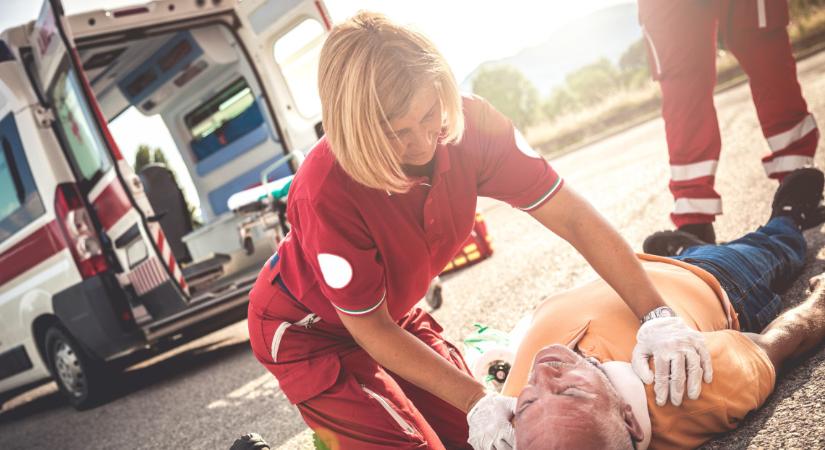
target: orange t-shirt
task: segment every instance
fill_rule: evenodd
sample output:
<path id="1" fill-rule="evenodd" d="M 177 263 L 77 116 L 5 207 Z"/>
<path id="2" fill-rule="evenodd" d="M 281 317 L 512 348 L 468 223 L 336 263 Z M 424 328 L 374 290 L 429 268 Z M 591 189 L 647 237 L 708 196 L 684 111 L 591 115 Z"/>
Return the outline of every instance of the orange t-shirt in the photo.
<path id="1" fill-rule="evenodd" d="M 714 376 L 711 385 L 703 384 L 700 397 L 695 400 L 685 399 L 679 408 L 670 404 L 660 407 L 656 405 L 652 385 L 645 386 L 652 429 L 651 449 L 695 448 L 716 434 L 734 429 L 746 414 L 762 405 L 775 386 L 775 370 L 767 355 L 738 330 L 739 325 L 729 301 L 715 278 L 700 268 L 674 260 L 647 255 L 639 255 L 644 268 L 665 301 L 690 326 L 703 332 L 712 360 Z M 617 293 L 602 280 L 597 280 L 547 299 L 534 312 L 532 325 L 520 344 L 514 363 L 502 392 L 506 395 L 517 396 L 526 383 L 533 360 L 539 350 L 554 343 L 569 344 L 579 335 L 584 334 L 576 347 L 581 354 L 594 357 L 603 362 L 616 360 L 630 362 L 640 322 Z"/>

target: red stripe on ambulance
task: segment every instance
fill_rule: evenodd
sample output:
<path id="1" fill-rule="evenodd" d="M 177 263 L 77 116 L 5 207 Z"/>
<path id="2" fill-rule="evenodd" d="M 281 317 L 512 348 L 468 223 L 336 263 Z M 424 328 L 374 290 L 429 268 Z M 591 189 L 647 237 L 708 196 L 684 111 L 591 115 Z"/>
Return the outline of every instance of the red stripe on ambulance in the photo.
<path id="1" fill-rule="evenodd" d="M 67 247 L 59 226 L 57 222 L 53 220 L 32 233 L 0 255 L 0 285 L 7 283 L 19 275 L 29 270 L 55 254 Z"/>
<path id="2" fill-rule="evenodd" d="M 93 201 L 95 210 L 103 228 L 108 230 L 116 224 L 123 216 L 129 212 L 132 207 L 128 196 L 120 182 L 115 177 Z"/>

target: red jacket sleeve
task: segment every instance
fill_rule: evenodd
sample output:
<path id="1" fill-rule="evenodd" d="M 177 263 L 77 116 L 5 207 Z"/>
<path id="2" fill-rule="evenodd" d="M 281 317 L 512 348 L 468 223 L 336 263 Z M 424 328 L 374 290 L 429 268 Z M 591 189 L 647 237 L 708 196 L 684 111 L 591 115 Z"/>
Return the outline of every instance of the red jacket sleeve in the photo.
<path id="1" fill-rule="evenodd" d="M 536 209 L 555 195 L 562 186 L 563 181 L 546 160 L 533 150 L 521 134 L 507 118 L 482 99 L 476 97 L 465 100 L 465 118 L 467 130 L 477 161 L 477 186 L 479 195 L 495 198 L 525 211 Z"/>

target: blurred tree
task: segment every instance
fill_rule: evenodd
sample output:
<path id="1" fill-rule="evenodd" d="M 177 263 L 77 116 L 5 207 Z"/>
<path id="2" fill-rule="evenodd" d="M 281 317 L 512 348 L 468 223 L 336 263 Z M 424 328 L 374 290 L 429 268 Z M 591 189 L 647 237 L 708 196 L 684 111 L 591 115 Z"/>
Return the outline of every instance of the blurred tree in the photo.
<path id="1" fill-rule="evenodd" d="M 602 101 L 618 90 L 621 85 L 619 72 L 615 65 L 606 58 L 602 58 L 571 73 L 566 76 L 566 83 L 571 93 L 577 98 L 581 106 L 590 106 Z"/>
<path id="2" fill-rule="evenodd" d="M 647 68 L 647 50 L 645 40 L 641 38 L 629 46 L 620 57 L 618 64 L 619 69 L 623 72 L 627 72 L 636 70 L 640 68 Z"/>
<path id="3" fill-rule="evenodd" d="M 156 148 L 154 152 L 154 162 L 169 167 L 166 160 L 165 156 L 163 152 L 160 148 Z"/>
<path id="4" fill-rule="evenodd" d="M 511 120 L 518 129 L 524 129 L 536 121 L 538 109 L 539 95 L 536 88 L 517 68 L 507 65 L 481 66 L 473 81 L 473 92 L 485 98 L 497 109 Z"/>
<path id="5" fill-rule="evenodd" d="M 564 114 L 580 109 L 579 104 L 576 98 L 566 87 L 562 86 L 553 90 L 549 97 L 545 99 L 541 106 L 541 111 L 546 118 L 552 120 Z"/>
<path id="6" fill-rule="evenodd" d="M 152 156 L 150 148 L 146 145 L 140 145 L 135 155 L 134 172 L 139 173 L 141 169 L 152 162 Z"/>

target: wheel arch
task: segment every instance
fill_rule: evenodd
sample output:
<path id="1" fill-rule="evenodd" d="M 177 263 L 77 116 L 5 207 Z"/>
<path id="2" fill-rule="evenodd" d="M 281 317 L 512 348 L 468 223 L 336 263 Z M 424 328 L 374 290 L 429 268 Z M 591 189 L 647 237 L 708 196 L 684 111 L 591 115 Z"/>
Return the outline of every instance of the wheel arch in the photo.
<path id="1" fill-rule="evenodd" d="M 62 324 L 57 316 L 53 314 L 44 314 L 37 317 L 32 324 L 32 336 L 42 362 L 51 371 L 50 364 L 47 355 L 45 337 L 48 330 L 53 326 L 57 326 L 61 328 L 66 332 L 65 328 Z"/>

